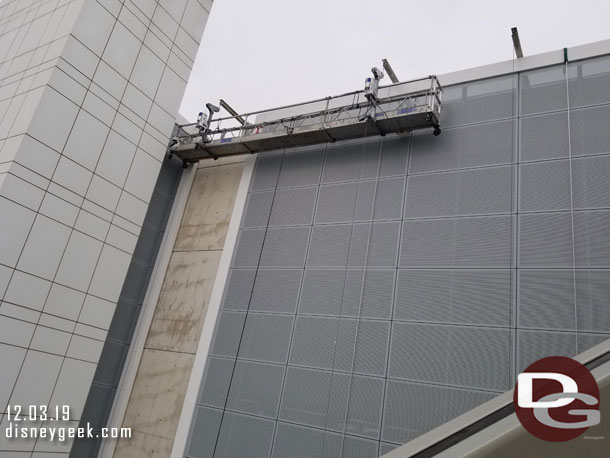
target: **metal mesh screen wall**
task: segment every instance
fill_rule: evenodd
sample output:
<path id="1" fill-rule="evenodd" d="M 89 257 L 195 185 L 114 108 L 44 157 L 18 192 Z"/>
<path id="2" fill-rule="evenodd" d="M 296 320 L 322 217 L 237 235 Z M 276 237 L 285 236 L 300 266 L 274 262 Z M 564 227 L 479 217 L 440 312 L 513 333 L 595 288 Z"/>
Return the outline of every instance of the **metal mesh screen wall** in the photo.
<path id="1" fill-rule="evenodd" d="M 425 133 L 259 155 L 187 449 L 187 457 L 324 458 L 373 458 L 512 388 L 516 375 L 531 362 L 548 354 L 572 356 L 610 337 L 610 131 L 610 58 L 601 58 L 569 64 L 567 84 L 564 65 L 450 87 L 445 94 L 441 137 Z"/>

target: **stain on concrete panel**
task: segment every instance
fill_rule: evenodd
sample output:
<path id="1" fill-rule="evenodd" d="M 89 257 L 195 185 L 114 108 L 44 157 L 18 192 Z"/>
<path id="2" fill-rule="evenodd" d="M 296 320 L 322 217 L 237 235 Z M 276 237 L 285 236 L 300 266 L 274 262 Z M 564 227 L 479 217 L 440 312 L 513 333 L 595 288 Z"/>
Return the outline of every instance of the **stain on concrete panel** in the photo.
<path id="1" fill-rule="evenodd" d="M 122 426 L 132 428 L 132 439 L 118 441 L 114 458 L 169 458 L 181 412 L 188 383 L 214 283 L 244 166 L 242 157 L 229 161 L 203 161 L 199 164 L 157 303 Z"/>
<path id="2" fill-rule="evenodd" d="M 170 454 L 186 390 L 194 359 L 194 355 L 173 352 L 145 349 L 141 361 L 124 422 L 124 426 L 129 425 L 132 429 L 132 438 L 118 441 L 114 457 L 136 458 L 153 457 L 168 457 Z"/>
<path id="3" fill-rule="evenodd" d="M 239 163 L 223 166 L 198 169 L 175 246 L 175 250 L 221 250 L 223 246 L 231 216 L 237 188 L 242 174 L 243 164 Z"/>
<path id="4" fill-rule="evenodd" d="M 221 255 L 220 251 L 187 251 L 185 252 L 174 252 L 170 261 L 158 303 L 156 308 L 146 344 L 147 348 L 163 349 L 195 354 L 208 305 Z"/>

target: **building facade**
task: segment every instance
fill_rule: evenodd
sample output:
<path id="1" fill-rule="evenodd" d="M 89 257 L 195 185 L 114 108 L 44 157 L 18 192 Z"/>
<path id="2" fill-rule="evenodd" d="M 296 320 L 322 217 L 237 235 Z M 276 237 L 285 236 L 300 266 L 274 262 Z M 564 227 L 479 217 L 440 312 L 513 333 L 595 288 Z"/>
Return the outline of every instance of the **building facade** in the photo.
<path id="1" fill-rule="evenodd" d="M 608 249 L 610 138 L 606 127 L 610 118 L 610 57 L 604 56 L 564 62 L 560 52 L 523 61 L 523 71 L 511 71 L 509 64 L 472 71 L 478 78 L 447 74 L 441 118 L 443 133 L 437 138 L 430 131 L 259 154 L 249 177 L 237 234 L 218 315 L 207 314 L 216 321 L 214 337 L 198 356 L 207 360 L 198 389 L 185 457 L 378 457 L 514 387 L 516 375 L 540 357 L 551 355 L 574 356 L 610 338 Z"/>
<path id="2" fill-rule="evenodd" d="M 46 405 L 51 413 L 56 405 L 70 407 L 70 427 L 89 420 L 98 427 L 112 404 L 117 384 L 108 374 L 110 368 L 121 369 L 129 346 L 119 331 L 126 316 L 137 316 L 142 304 L 135 277 L 148 275 L 154 260 L 145 258 L 163 234 L 164 222 L 159 210 L 171 205 L 174 181 L 180 177 L 182 166 L 163 165 L 166 148 L 212 4 L 211 0 L 132 1 L 128 0 L 4 0 L 0 5 L 0 216 L 0 409 L 3 431 L 7 424 L 6 406 Z M 42 440 L 10 440 L 1 434 L 0 456 L 15 457 L 69 456 L 73 440 L 52 443 Z M 73 449 L 72 456 L 92 456 L 100 442 L 88 441 L 86 454 Z M 122 289 L 129 270 L 136 291 Z M 147 217 L 150 200 L 156 201 Z M 113 360 L 112 368 L 100 363 Z"/>
<path id="3" fill-rule="evenodd" d="M 610 42 L 603 42 L 439 76 L 444 90 L 440 137 L 424 131 L 266 152 L 254 156 L 203 160 L 187 169 L 165 151 L 212 3 L 207 0 L 73 0 L 11 1 L 0 3 L 0 216 L 0 429 L 6 428 L 8 406 L 70 405 L 70 426 L 131 427 L 132 438 L 117 440 L 83 439 L 61 443 L 0 438 L 0 457 L 370 458 L 382 455 L 512 388 L 517 374 L 542 355 L 577 355 L 610 337 L 610 188 Z"/>

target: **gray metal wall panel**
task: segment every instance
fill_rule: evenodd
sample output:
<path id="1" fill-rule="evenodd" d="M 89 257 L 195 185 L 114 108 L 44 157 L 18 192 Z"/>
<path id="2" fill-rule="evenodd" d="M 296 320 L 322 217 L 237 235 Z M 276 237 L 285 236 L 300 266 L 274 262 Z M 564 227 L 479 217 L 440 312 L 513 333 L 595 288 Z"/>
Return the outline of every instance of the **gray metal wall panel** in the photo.
<path id="1" fill-rule="evenodd" d="M 520 212 L 562 210 L 569 210 L 571 206 L 570 179 L 570 165 L 569 160 L 561 160 L 557 161 L 548 161 L 525 164 L 520 166 Z"/>
<path id="2" fill-rule="evenodd" d="M 214 457 L 219 458 L 233 458 L 237 457 L 252 458 L 270 455 L 273 437 L 274 427 L 274 422 L 270 420 L 266 419 L 243 415 L 225 411 L 223 416 L 215 452 Z M 234 431 L 240 431 L 237 436 Z"/>
<path id="3" fill-rule="evenodd" d="M 250 310 L 254 311 L 276 313 L 295 313 L 301 284 L 302 270 L 280 270 L 274 269 L 264 270 L 260 269 L 257 274 L 253 292 L 252 290 L 251 295 Z"/>
<path id="4" fill-rule="evenodd" d="M 607 90 L 610 86 L 610 57 L 606 56 L 595 58 L 569 64 L 569 88 L 570 106 L 574 108 L 599 104 L 610 103 L 610 91 Z"/>
<path id="5" fill-rule="evenodd" d="M 303 188 L 277 191 L 274 198 L 269 223 L 270 226 L 283 226 L 306 225 L 311 224 L 317 195 L 317 187 Z"/>
<path id="6" fill-rule="evenodd" d="M 506 268 L 511 266 L 511 250 L 512 224 L 510 216 L 475 217 L 410 220 L 404 221 L 401 242 L 399 267 L 405 267 L 501 267 Z"/>
<path id="7" fill-rule="evenodd" d="M 443 134 L 437 137 L 431 136 L 427 133 L 418 133 L 413 135 L 413 144 L 410 168 L 410 174 L 451 170 L 470 167 L 478 167 L 511 163 L 513 161 L 514 137 L 515 126 L 512 120 L 455 128 L 443 129 Z"/>
<path id="8" fill-rule="evenodd" d="M 570 129 L 572 152 L 572 156 L 580 156 L 604 153 L 610 153 L 610 129 L 608 129 L 608 119 L 610 119 L 610 105 L 603 105 L 594 107 L 570 110 Z"/>
<path id="9" fill-rule="evenodd" d="M 567 111 L 557 112 L 527 117 L 520 119 L 520 160 L 524 162 L 529 161 L 562 158 L 567 158 L 569 155 L 569 141 L 568 116 Z"/>
<path id="10" fill-rule="evenodd" d="M 511 326 L 512 298 L 511 272 L 507 270 L 478 270 L 461 269 L 445 270 L 441 269 L 407 270 L 400 269 L 398 273 L 394 319 L 408 321 L 438 323 L 454 323 L 503 326 Z"/>
<path id="11" fill-rule="evenodd" d="M 525 115 L 567 109 L 567 93 L 565 79 L 565 66 L 560 65 L 546 68 L 533 70 L 522 73 L 519 78 L 520 88 L 520 100 L 521 114 Z"/>
<path id="12" fill-rule="evenodd" d="M 411 218 L 510 213 L 512 201 L 513 167 L 509 166 L 450 172 L 413 176 L 409 177 L 407 187 L 407 197 L 405 207 L 405 218 Z"/>
<path id="13" fill-rule="evenodd" d="M 257 162 L 204 381 L 193 431 L 208 426 L 215 436 L 217 456 L 248 452 L 260 457 L 347 458 L 374 457 L 441 424 L 512 387 L 517 373 L 534 360 L 550 354 L 574 355 L 610 336 L 610 199 L 610 130 L 602 126 L 609 105 L 593 105 L 591 96 L 607 78 L 604 59 L 592 66 L 570 63 L 570 113 L 563 65 L 446 88 L 441 121 L 444 133 L 438 138 L 428 132 L 363 140 L 260 155 Z M 270 440 L 266 420 L 276 425 Z M 207 435 L 201 435 L 200 450 L 206 450 Z"/>
<path id="14" fill-rule="evenodd" d="M 239 412 L 275 419 L 278 410 L 285 370 L 284 366 L 243 361 L 237 360 L 233 374 L 233 382 L 229 384 L 230 389 L 226 403 L 226 409 Z"/>
<path id="15" fill-rule="evenodd" d="M 249 193 L 242 223 L 242 228 L 251 228 L 264 227 L 268 224 L 271 207 L 273 202 L 274 192 L 259 192 L 255 193 Z"/>

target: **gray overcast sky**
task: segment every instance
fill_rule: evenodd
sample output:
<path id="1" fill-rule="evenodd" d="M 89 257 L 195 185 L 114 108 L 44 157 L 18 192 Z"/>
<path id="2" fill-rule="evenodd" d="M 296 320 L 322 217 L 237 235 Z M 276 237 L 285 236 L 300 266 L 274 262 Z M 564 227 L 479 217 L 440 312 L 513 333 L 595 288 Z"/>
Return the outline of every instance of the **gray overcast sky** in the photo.
<path id="1" fill-rule="evenodd" d="M 610 2 L 606 0 L 431 0 L 427 1 L 393 0 L 215 0 L 180 111 L 191 122 L 207 102 L 217 103 L 222 97 L 239 112 L 260 110 L 360 89 L 373 66 L 381 67 L 381 59 L 387 57 L 401 81 L 432 74 L 438 74 L 511 59 L 513 55 L 510 27 L 518 26 L 525 56 L 610 38 Z M 387 76 L 383 84 L 391 83 Z"/>

